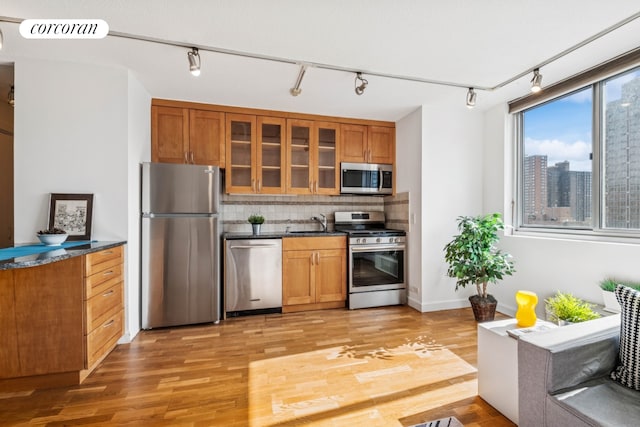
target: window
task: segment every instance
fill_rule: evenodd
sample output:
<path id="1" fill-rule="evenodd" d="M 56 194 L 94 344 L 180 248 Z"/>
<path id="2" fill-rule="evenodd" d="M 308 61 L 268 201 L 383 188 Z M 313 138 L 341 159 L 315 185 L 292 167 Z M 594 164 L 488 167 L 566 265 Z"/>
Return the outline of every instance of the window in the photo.
<path id="1" fill-rule="evenodd" d="M 640 231 L 640 67 L 521 111 L 517 114 L 519 134 L 519 188 L 517 197 L 519 205 L 519 228 L 553 230 Z"/>

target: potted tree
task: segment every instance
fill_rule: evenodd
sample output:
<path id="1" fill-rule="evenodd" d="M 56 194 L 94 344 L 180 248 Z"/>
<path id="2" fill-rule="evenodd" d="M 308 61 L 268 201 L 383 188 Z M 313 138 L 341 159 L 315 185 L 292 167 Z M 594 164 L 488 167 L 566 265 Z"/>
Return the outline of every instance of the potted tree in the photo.
<path id="1" fill-rule="evenodd" d="M 475 319 L 480 322 L 494 319 L 497 302 L 493 296 L 487 293 L 488 282 L 494 283 L 515 272 L 513 263 L 510 255 L 499 250 L 494 246 L 499 240 L 498 231 L 505 229 L 500 213 L 494 213 L 483 216 L 460 216 L 457 220 L 459 233 L 445 247 L 445 260 L 449 265 L 447 272 L 448 276 L 456 279 L 456 290 L 469 284 L 475 284 L 477 293 L 469 297 Z"/>

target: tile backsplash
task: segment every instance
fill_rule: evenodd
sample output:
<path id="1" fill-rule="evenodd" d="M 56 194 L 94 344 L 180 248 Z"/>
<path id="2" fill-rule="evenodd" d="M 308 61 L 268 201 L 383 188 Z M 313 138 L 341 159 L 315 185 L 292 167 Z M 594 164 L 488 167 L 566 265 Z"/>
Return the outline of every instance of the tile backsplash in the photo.
<path id="1" fill-rule="evenodd" d="M 334 211 L 385 211 L 389 228 L 396 228 L 408 230 L 408 212 L 409 202 L 408 193 L 401 193 L 394 196 L 301 196 L 269 196 L 235 195 L 223 194 L 221 200 L 221 207 L 224 232 L 251 232 L 251 226 L 247 220 L 250 215 L 256 213 L 265 216 L 265 222 L 262 226 L 262 233 L 276 232 L 285 232 L 288 226 L 291 231 L 318 231 L 322 228 L 318 222 L 311 220 L 312 216 L 322 214 L 327 216 L 329 230 L 333 230 L 335 224 L 334 219 Z"/>

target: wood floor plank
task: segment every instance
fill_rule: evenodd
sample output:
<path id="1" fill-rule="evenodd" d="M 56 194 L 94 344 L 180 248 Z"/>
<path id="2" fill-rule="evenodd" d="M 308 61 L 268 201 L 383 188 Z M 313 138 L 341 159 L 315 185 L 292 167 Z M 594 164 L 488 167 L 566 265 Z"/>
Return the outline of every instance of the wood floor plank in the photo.
<path id="1" fill-rule="evenodd" d="M 80 386 L 0 394 L 0 425 L 136 425 L 262 427 L 308 426 L 405 426 L 454 415 L 467 426 L 514 426 L 511 422 L 477 396 L 476 323 L 469 308 L 421 314 L 408 307 L 384 307 L 351 311 L 342 309 L 231 318 L 216 325 L 199 325 L 141 332 L 132 343 L 118 346 Z"/>

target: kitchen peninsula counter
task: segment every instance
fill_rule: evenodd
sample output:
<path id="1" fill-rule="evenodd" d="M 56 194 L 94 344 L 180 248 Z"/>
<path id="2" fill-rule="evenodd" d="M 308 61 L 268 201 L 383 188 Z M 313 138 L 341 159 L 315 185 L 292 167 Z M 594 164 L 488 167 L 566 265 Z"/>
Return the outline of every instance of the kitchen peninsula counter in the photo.
<path id="1" fill-rule="evenodd" d="M 33 267 L 84 255 L 112 248 L 126 244 L 126 241 L 96 241 L 72 242 L 66 242 L 59 246 L 47 246 L 40 244 L 34 244 L 17 246 L 12 248 L 0 249 L 0 270 L 8 270 L 22 268 Z"/>
<path id="2" fill-rule="evenodd" d="M 114 348 L 124 332 L 124 241 L 108 242 L 77 242 L 66 245 L 46 247 L 42 245 L 20 246 L 1 251 L 0 272 L 0 356 L 0 393 L 80 384 Z"/>

